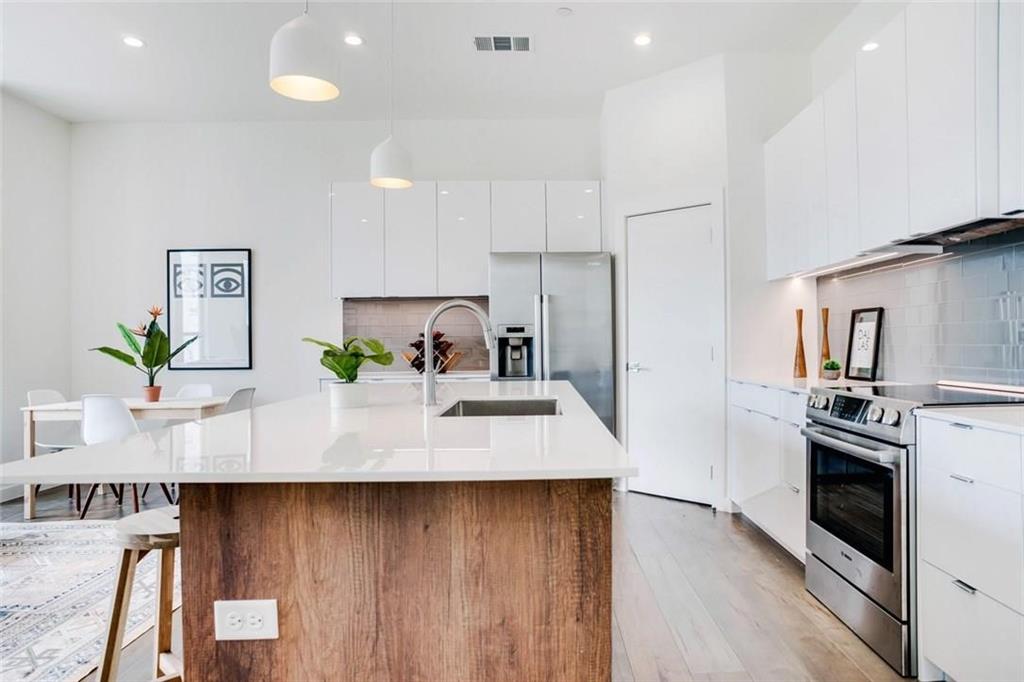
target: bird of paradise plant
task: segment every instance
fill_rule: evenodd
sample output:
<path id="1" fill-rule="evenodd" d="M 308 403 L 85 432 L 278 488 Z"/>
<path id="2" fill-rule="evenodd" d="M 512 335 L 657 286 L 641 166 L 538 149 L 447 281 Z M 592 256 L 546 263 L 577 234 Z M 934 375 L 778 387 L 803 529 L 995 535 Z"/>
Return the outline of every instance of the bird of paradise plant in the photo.
<path id="1" fill-rule="evenodd" d="M 110 356 L 146 374 L 148 382 L 145 388 L 146 399 L 150 401 L 159 400 L 160 386 L 155 385 L 157 374 L 168 365 L 170 361 L 199 337 L 195 336 L 189 339 L 172 351 L 167 334 L 162 330 L 157 321 L 158 317 L 163 314 L 163 309 L 158 306 L 152 306 L 148 312 L 152 319 L 148 322 L 144 321 L 134 328 L 128 328 L 125 324 L 117 323 L 117 327 L 131 353 L 108 346 L 103 346 L 90 349 Z"/>

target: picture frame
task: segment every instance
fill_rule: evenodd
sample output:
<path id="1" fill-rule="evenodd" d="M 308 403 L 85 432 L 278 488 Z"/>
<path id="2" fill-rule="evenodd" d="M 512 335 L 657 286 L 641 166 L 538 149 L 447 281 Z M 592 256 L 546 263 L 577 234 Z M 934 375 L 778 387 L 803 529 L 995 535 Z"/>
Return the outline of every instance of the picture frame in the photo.
<path id="1" fill-rule="evenodd" d="M 877 377 L 881 330 L 884 311 L 882 307 L 856 309 L 851 312 L 845 378 L 853 380 L 875 381 Z"/>
<path id="2" fill-rule="evenodd" d="M 167 333 L 172 346 L 194 336 L 200 337 L 170 363 L 168 370 L 252 370 L 252 251 L 247 248 L 193 248 L 189 249 L 168 249 L 166 253 L 166 297 Z"/>

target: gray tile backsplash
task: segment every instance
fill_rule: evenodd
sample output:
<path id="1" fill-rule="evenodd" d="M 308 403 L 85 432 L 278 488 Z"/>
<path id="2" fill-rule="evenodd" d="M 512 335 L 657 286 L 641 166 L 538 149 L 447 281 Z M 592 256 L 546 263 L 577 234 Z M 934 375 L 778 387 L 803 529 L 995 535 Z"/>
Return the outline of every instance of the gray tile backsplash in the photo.
<path id="1" fill-rule="evenodd" d="M 830 309 L 829 338 L 834 357 L 845 365 L 851 310 L 859 308 L 884 307 L 881 341 L 880 379 L 910 382 L 930 382 L 942 379 L 967 380 L 1024 385 L 1024 234 L 1019 230 L 955 247 L 942 257 L 861 274 L 820 277 L 817 282 L 818 304 Z"/>
<path id="2" fill-rule="evenodd" d="M 408 344 L 418 338 L 429 315 L 446 298 L 425 298 L 421 299 L 353 299 L 343 301 L 343 335 L 376 338 L 395 354 L 395 362 L 386 368 L 371 364 L 364 367 L 364 371 L 408 371 L 412 369 L 400 354 L 404 351 L 412 351 Z M 454 309 L 446 312 L 439 318 L 435 330 L 445 332 L 445 338 L 455 343 L 454 349 L 465 353 L 454 371 L 483 370 L 489 369 L 489 356 L 479 324 L 474 316 L 466 310 Z M 469 298 L 484 309 L 488 309 L 488 298 Z"/>

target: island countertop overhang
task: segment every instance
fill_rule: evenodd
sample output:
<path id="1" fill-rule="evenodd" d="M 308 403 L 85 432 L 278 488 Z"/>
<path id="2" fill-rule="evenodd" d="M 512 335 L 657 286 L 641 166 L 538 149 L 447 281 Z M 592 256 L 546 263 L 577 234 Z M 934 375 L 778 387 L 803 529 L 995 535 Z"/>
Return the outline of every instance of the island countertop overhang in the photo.
<path id="1" fill-rule="evenodd" d="M 438 386 L 439 407 L 424 407 L 419 384 L 370 385 L 367 408 L 331 409 L 327 393 L 313 395 L 143 433 L 115 443 L 96 445 L 6 463 L 0 467 L 0 480 L 3 484 L 62 483 L 154 483 L 159 482 L 202 483 L 483 481 L 612 478 L 635 476 L 637 471 L 627 454 L 568 381 L 544 382 L 460 382 Z M 459 399 L 556 397 L 562 410 L 560 415 L 515 417 L 441 417 L 437 414 Z"/>

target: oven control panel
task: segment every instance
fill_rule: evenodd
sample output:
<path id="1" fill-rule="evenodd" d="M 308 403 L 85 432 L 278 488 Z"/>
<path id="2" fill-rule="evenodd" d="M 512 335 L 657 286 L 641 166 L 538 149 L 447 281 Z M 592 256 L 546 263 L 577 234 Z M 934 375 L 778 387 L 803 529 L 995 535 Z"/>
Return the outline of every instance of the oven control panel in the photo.
<path id="1" fill-rule="evenodd" d="M 833 398 L 831 409 L 828 414 L 833 418 L 854 423 L 863 423 L 865 418 L 865 413 L 871 401 L 865 399 L 847 395 L 838 395 Z"/>
<path id="2" fill-rule="evenodd" d="M 894 438 L 901 442 L 913 442 L 914 436 L 913 420 L 909 418 L 913 404 L 871 395 L 859 395 L 833 389 L 812 389 L 812 393 L 808 396 L 806 416 L 809 421 L 815 421 L 841 428 L 848 427 L 854 432 L 885 439 Z"/>

